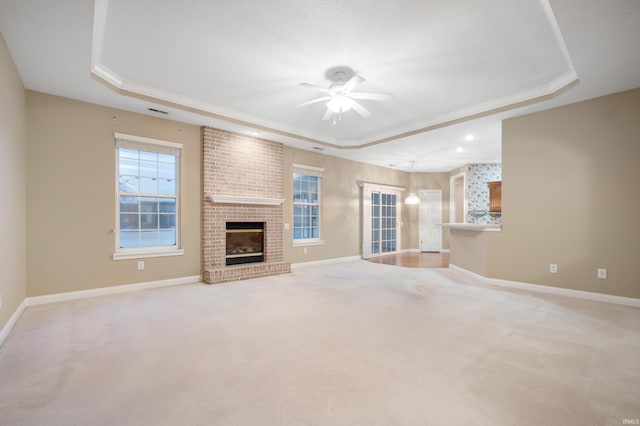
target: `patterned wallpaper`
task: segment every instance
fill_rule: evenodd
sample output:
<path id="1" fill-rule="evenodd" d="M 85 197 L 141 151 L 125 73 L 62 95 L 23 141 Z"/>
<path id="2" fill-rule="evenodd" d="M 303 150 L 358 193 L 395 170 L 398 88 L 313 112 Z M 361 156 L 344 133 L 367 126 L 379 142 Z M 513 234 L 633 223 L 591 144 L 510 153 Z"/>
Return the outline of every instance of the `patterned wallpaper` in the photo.
<path id="1" fill-rule="evenodd" d="M 501 215 L 494 213 L 489 214 L 489 190 L 486 182 L 495 181 L 502 181 L 502 169 L 500 163 L 483 163 L 481 164 L 469 164 L 467 168 L 467 173 L 466 177 L 467 181 L 468 213 L 467 221 L 470 223 L 487 224 L 501 224 Z"/>

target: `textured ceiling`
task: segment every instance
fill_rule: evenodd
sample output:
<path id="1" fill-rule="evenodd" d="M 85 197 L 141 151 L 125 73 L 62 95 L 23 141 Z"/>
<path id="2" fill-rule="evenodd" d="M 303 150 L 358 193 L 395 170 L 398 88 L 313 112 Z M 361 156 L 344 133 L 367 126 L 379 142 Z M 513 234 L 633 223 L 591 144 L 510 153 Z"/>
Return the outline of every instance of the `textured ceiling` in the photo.
<path id="1" fill-rule="evenodd" d="M 524 0 L 380 1 L 352 0 L 301 1 L 115 0 L 60 0 L 52 3 L 35 0 L 0 0 L 0 26 L 26 88 L 143 113 L 151 106 L 168 111 L 168 118 L 240 131 L 258 130 L 260 136 L 305 149 L 320 147 L 328 154 L 409 171 L 409 160 L 415 160 L 414 171 L 449 171 L 465 163 L 500 161 L 500 119 L 640 86 L 640 56 L 635 45 L 640 38 L 640 1 L 618 0 L 613 3 L 602 0 Z M 360 100 L 372 114 L 367 119 L 350 110 L 336 124 L 321 119 L 326 109 L 324 103 L 295 107 L 324 94 L 299 86 L 303 82 L 324 86 L 331 84 L 324 72 L 334 66 L 347 66 L 366 79 L 355 91 L 392 93 L 391 102 Z"/>

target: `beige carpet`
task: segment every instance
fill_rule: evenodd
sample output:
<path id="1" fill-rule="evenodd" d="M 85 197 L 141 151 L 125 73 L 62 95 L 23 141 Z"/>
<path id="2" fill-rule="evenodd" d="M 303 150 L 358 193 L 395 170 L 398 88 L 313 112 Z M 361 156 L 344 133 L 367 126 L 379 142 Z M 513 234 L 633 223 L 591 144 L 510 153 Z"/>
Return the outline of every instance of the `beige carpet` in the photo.
<path id="1" fill-rule="evenodd" d="M 213 286 L 189 285 L 28 308 L 0 350 L 0 425 L 531 425 L 622 425 L 624 419 L 640 419 L 640 310 L 623 306 L 484 287 L 450 270 L 411 269 L 358 261 L 297 270 L 289 275 Z"/>

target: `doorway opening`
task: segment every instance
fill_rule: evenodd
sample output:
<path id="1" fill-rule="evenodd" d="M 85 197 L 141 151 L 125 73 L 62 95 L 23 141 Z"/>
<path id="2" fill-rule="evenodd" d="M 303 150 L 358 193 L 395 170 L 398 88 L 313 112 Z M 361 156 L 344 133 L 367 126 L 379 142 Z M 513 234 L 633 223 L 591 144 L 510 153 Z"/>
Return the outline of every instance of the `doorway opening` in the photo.
<path id="1" fill-rule="evenodd" d="M 466 171 L 458 174 L 451 176 L 450 181 L 450 223 L 465 223 L 467 215 Z"/>

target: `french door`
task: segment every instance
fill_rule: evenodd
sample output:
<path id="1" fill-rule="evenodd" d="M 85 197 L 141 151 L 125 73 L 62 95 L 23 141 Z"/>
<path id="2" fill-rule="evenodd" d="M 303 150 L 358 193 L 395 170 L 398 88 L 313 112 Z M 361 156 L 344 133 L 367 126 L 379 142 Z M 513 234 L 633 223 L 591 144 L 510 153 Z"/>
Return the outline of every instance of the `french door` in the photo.
<path id="1" fill-rule="evenodd" d="M 397 252 L 400 248 L 400 231 L 399 227 L 401 214 L 400 191 L 398 188 L 369 184 L 363 184 L 363 257 L 367 258 L 381 255 L 381 254 Z"/>
<path id="2" fill-rule="evenodd" d="M 388 253 L 397 251 L 397 232 L 396 225 L 397 221 L 396 208 L 396 195 L 379 192 L 374 192 L 372 195 L 372 201 L 371 205 L 372 213 L 371 223 L 372 233 L 371 252 L 374 256 L 376 254 Z"/>

